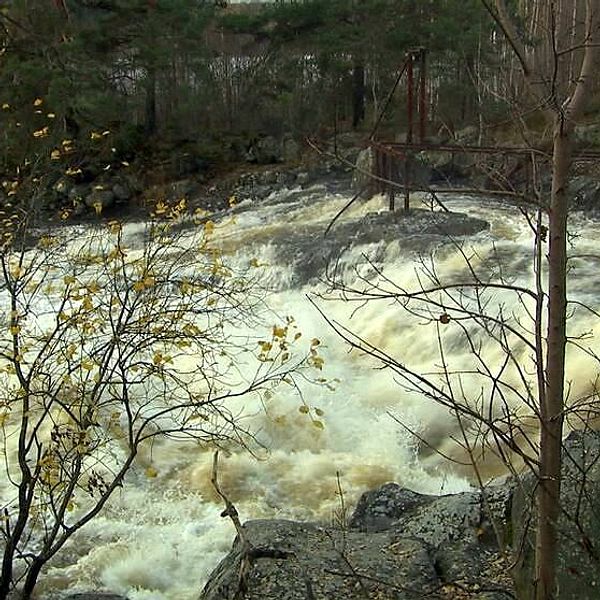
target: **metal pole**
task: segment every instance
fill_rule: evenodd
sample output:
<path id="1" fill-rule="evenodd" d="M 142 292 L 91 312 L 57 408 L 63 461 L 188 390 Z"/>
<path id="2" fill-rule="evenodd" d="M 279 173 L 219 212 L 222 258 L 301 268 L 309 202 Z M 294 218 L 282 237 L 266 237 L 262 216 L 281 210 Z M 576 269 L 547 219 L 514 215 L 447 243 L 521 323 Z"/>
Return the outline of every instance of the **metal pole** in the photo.
<path id="1" fill-rule="evenodd" d="M 407 71 L 407 131 L 406 140 L 407 144 L 411 144 L 413 140 L 413 136 L 414 90 L 414 53 L 410 52 L 408 56 Z M 408 212 L 410 201 L 410 152 L 407 150 L 404 160 L 404 210 Z"/>
<path id="2" fill-rule="evenodd" d="M 388 169 L 387 178 L 389 182 L 388 187 L 389 210 L 393 212 L 395 209 L 395 199 L 394 176 L 394 157 L 391 153 L 387 155 L 388 163 Z"/>

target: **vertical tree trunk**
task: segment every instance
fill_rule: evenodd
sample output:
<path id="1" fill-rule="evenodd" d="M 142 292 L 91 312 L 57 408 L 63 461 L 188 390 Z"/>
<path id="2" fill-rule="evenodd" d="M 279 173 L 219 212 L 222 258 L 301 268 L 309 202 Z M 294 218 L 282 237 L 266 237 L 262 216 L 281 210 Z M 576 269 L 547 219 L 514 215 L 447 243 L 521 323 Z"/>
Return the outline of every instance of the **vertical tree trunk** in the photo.
<path id="1" fill-rule="evenodd" d="M 352 77 L 352 88 L 353 128 L 357 128 L 360 123 L 364 120 L 365 116 L 365 70 L 362 62 L 358 62 L 353 66 Z"/>
<path id="2" fill-rule="evenodd" d="M 145 109 L 144 130 L 147 135 L 153 135 L 156 131 L 157 122 L 156 109 L 156 70 L 153 66 L 149 66 L 147 70 L 147 78 L 145 84 L 145 90 L 146 94 L 145 99 Z"/>
<path id="3" fill-rule="evenodd" d="M 540 403 L 540 465 L 537 492 L 537 517 L 534 588 L 536 600 L 554 600 L 557 596 L 557 569 L 558 539 L 557 522 L 560 515 L 561 451 L 564 414 L 564 394 L 567 300 L 567 225 L 568 207 L 567 186 L 570 173 L 574 128 L 588 101 L 598 61 L 597 50 L 600 40 L 600 7 L 597 0 L 585 0 L 585 23 L 583 35 L 577 37 L 578 44 L 570 45 L 568 26 L 576 20 L 576 6 L 568 10 L 568 1 L 550 0 L 546 2 L 535 1 L 532 6 L 531 37 L 538 42 L 532 52 L 505 0 L 495 0 L 493 10 L 488 0 L 481 0 L 503 32 L 512 51 L 518 60 L 531 96 L 540 105 L 547 107 L 546 114 L 553 114 L 553 147 L 552 188 L 549 215 L 548 287 L 548 317 L 546 343 L 545 384 L 539 391 Z M 575 81 L 571 81 L 571 58 L 578 73 Z M 569 56 L 581 52 L 580 68 L 577 55 Z"/>
<path id="4" fill-rule="evenodd" d="M 561 455 L 563 423 L 566 330 L 566 301 L 567 224 L 568 206 L 567 187 L 571 160 L 573 124 L 565 123 L 559 115 L 554 127 L 553 170 L 551 201 L 549 214 L 548 295 L 547 351 L 546 362 L 546 385 L 540 409 L 541 438 L 540 443 L 540 470 L 537 499 L 539 516 L 536 537 L 536 553 L 535 578 L 536 600 L 550 600 L 556 598 L 557 522 L 560 512 Z"/>

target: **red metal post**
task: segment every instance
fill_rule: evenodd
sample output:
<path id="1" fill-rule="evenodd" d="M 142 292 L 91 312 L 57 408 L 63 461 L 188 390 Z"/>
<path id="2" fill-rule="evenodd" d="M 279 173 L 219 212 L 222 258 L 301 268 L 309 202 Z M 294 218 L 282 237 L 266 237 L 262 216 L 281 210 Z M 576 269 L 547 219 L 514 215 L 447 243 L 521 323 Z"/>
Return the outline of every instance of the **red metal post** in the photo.
<path id="1" fill-rule="evenodd" d="M 412 53 L 408 55 L 407 72 L 407 129 L 406 142 L 410 144 L 413 140 L 413 115 L 414 109 L 413 105 L 414 101 L 414 80 L 413 65 L 414 57 Z"/>
<path id="2" fill-rule="evenodd" d="M 389 210 L 393 212 L 395 209 L 395 190 L 394 186 L 395 180 L 394 176 L 395 168 L 395 158 L 388 147 L 388 163 L 387 168 L 388 190 Z"/>

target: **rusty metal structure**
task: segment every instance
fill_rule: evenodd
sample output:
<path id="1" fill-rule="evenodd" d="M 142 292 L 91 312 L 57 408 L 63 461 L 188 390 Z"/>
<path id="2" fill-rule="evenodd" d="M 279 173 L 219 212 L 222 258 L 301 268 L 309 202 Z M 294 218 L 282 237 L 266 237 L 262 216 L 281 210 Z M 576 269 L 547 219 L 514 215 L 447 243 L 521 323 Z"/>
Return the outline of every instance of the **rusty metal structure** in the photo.
<path id="1" fill-rule="evenodd" d="M 387 194 L 389 202 L 389 210 L 394 212 L 396 194 L 402 191 L 404 199 L 403 208 L 409 210 L 411 192 L 428 192 L 433 195 L 444 193 L 466 193 L 488 195 L 520 196 L 524 199 L 531 197 L 536 174 L 553 160 L 551 151 L 543 148 L 428 143 L 426 130 L 427 116 L 427 95 L 426 48 L 417 48 L 407 52 L 405 61 L 380 113 L 369 139 L 369 145 L 373 157 L 372 178 L 374 182 L 373 191 Z M 488 170 L 482 166 L 481 173 L 482 179 L 489 179 L 479 188 L 465 188 L 419 183 L 414 171 L 422 157 L 437 153 L 449 153 L 453 160 L 455 156 L 468 156 L 476 164 L 484 163 L 483 157 L 487 157 Z M 376 132 L 404 75 L 406 75 L 406 112 L 407 126 L 405 142 L 393 142 L 376 139 Z M 573 162 L 578 163 L 600 162 L 600 151 L 583 150 L 573 153 Z M 495 154 L 499 163 L 513 162 L 507 173 L 493 172 L 489 170 L 489 158 Z M 516 187 L 511 179 L 518 170 L 522 185 Z M 416 129 L 416 116 L 418 120 L 418 129 Z"/>

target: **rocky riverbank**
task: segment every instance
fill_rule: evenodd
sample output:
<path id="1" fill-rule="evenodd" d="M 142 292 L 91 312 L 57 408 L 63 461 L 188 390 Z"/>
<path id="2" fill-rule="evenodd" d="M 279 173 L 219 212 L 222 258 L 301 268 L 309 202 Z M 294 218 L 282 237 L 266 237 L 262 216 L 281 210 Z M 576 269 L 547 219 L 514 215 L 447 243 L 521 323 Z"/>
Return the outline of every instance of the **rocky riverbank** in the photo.
<path id="1" fill-rule="evenodd" d="M 248 521 L 243 528 L 243 538 L 237 537 L 229 554 L 214 571 L 200 596 L 200 600 L 297 600 L 378 598 L 392 600 L 442 599 L 501 600 L 527 597 L 526 587 L 532 576 L 534 523 L 532 501 L 535 478 L 531 473 L 517 479 L 510 479 L 482 490 L 438 497 L 421 495 L 391 483 L 365 493 L 360 500 L 346 528 L 336 528 L 320 524 L 275 520 Z M 559 583 L 561 600 L 592 600 L 598 598 L 598 554 L 600 546 L 600 433 L 589 431 L 571 433 L 564 443 L 563 487 L 561 493 L 563 512 L 560 524 Z"/>
<path id="2" fill-rule="evenodd" d="M 41 223 L 93 221 L 105 216 L 127 220 L 148 218 L 157 202 L 175 202 L 185 198 L 191 211 L 200 208 L 213 212 L 228 209 L 230 198 L 260 200 L 275 192 L 299 186 L 304 187 L 319 182 L 340 188 L 356 191 L 369 188 L 366 173 L 373 169 L 373 158 L 362 137 L 356 134 L 342 134 L 336 140 L 322 143 L 318 152 L 288 135 L 280 139 L 265 137 L 229 151 L 231 161 L 222 166 L 183 146 L 149 159 L 142 158 L 126 161 L 83 158 L 63 172 L 54 167 L 52 172 L 39 179 L 40 185 L 36 190 L 36 206 L 41 207 L 40 216 Z M 468 153 L 441 151 L 425 151 L 412 156 L 411 182 L 420 187 L 478 189 L 505 190 L 509 193 L 523 191 L 529 184 L 526 178 L 528 172 L 517 158 L 492 155 L 484 160 Z M 573 208 L 593 212 L 600 212 L 600 181 L 595 164 L 576 164 L 570 188 Z M 475 144 L 476 131 L 472 128 L 466 128 L 448 142 L 455 146 Z M 542 194 L 549 189 L 549 171 L 541 163 L 540 187 Z M 9 191 L 0 186 L 0 208 L 9 201 Z M 398 173 L 398 183 L 402 185 L 402 168 Z"/>

